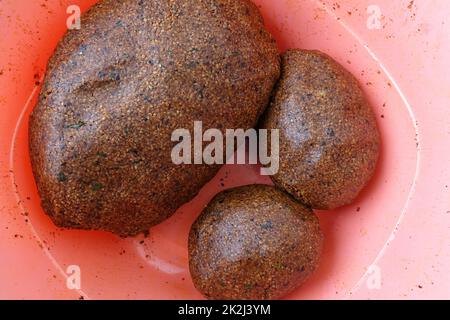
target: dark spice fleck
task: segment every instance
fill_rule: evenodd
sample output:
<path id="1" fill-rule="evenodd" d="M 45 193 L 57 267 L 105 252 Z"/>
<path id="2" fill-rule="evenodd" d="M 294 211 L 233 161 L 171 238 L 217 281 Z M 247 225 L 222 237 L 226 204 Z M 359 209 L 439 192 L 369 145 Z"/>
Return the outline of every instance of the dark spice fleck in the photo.
<path id="1" fill-rule="evenodd" d="M 99 183 L 96 182 L 92 184 L 92 189 L 93 191 L 97 191 L 102 190 L 104 186 L 100 183 Z"/>
<path id="2" fill-rule="evenodd" d="M 57 176 L 58 182 L 63 182 L 67 181 L 67 177 L 63 172 L 59 172 Z"/>
<path id="3" fill-rule="evenodd" d="M 254 286 L 251 284 L 245 284 L 244 289 L 247 290 L 252 290 Z"/>
<path id="4" fill-rule="evenodd" d="M 79 121 L 78 123 L 74 124 L 73 124 L 66 126 L 66 128 L 75 129 L 79 129 L 86 125 L 87 124 L 83 121 Z"/>
<path id="5" fill-rule="evenodd" d="M 270 230 L 273 229 L 273 224 L 271 220 L 269 220 L 267 221 L 261 225 L 262 228 L 266 230 Z"/>

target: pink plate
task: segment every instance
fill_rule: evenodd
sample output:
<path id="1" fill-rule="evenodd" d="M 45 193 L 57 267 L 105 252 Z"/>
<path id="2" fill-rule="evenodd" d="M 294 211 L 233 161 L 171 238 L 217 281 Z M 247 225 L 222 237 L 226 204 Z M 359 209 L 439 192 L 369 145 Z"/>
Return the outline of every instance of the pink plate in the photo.
<path id="1" fill-rule="evenodd" d="M 319 270 L 308 283 L 287 298 L 294 299 L 450 298 L 450 58 L 450 2 L 442 0 L 390 1 L 345 0 L 324 1 L 312 0 L 256 0 L 270 29 L 278 40 L 280 50 L 296 47 L 323 50 L 338 60 L 358 77 L 374 106 L 383 140 L 381 160 L 375 178 L 353 205 L 331 212 L 319 212 L 326 239 L 324 256 Z M 85 10 L 96 0 L 2 0 L 0 7 L 0 298 L 76 299 L 80 297 L 95 299 L 198 299 L 203 298 L 195 289 L 189 276 L 187 256 L 187 235 L 192 222 L 207 202 L 219 191 L 238 185 L 269 181 L 258 176 L 257 168 L 250 166 L 225 166 L 214 180 L 205 186 L 198 197 L 181 208 L 175 216 L 151 230 L 148 237 L 121 239 L 108 233 L 62 230 L 56 228 L 42 210 L 30 166 L 27 140 L 28 116 L 35 104 L 47 61 L 57 42 L 66 31 L 67 7 L 75 3 Z M 81 289 L 72 289 L 66 285 L 74 266 L 79 266 L 81 273 Z"/>

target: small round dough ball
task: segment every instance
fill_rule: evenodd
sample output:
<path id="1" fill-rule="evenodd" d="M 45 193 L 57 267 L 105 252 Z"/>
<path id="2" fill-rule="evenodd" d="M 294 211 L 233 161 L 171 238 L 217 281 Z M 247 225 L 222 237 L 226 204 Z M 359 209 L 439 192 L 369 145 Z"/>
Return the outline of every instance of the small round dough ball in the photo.
<path id="1" fill-rule="evenodd" d="M 222 192 L 213 199 L 193 225 L 189 237 L 189 257 L 190 271 L 196 288 L 208 299 L 241 300 L 278 299 L 290 293 L 304 282 L 316 269 L 322 249 L 323 236 L 316 215 L 309 209 L 298 202 L 286 193 L 272 186 L 260 185 L 251 185 Z"/>

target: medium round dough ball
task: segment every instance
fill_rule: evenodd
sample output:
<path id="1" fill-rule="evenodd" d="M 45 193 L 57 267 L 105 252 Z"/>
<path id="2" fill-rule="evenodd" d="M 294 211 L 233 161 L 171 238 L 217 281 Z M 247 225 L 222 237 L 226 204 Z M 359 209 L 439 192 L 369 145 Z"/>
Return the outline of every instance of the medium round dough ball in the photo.
<path id="1" fill-rule="evenodd" d="M 352 203 L 373 175 L 379 157 L 380 139 L 373 110 L 353 75 L 327 55 L 318 51 L 289 50 L 282 57 L 282 74 L 271 103 L 261 123 L 262 128 L 280 130 L 280 169 L 272 178 L 275 184 L 286 191 L 305 204 L 318 209 L 332 209 Z"/>

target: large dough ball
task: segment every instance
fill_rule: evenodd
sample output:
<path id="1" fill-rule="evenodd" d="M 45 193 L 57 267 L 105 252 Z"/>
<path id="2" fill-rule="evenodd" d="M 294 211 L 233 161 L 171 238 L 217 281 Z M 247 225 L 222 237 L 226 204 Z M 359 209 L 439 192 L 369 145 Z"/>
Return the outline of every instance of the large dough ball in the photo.
<path id="1" fill-rule="evenodd" d="M 43 206 L 46 212 L 59 227 L 108 230 L 123 236 L 135 235 L 168 218 L 183 204 L 191 200 L 205 183 L 215 175 L 219 166 L 195 165 L 173 165 L 170 151 L 176 143 L 170 140 L 174 129 L 185 128 L 192 130 L 195 120 L 203 121 L 203 128 L 252 128 L 268 104 L 271 91 L 279 76 L 279 56 L 276 44 L 264 27 L 262 19 L 255 5 L 246 0 L 183 0 L 171 1 L 149 0 L 102 0 L 81 18 L 81 30 L 68 32 L 58 46 L 49 63 L 44 85 L 38 103 L 30 118 L 30 150 L 33 169 Z"/>

